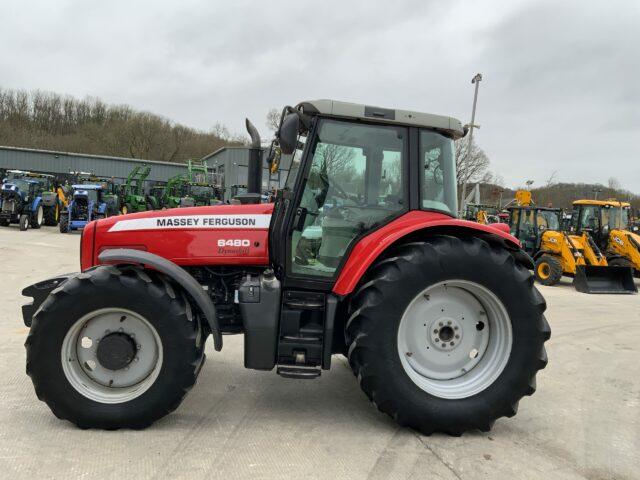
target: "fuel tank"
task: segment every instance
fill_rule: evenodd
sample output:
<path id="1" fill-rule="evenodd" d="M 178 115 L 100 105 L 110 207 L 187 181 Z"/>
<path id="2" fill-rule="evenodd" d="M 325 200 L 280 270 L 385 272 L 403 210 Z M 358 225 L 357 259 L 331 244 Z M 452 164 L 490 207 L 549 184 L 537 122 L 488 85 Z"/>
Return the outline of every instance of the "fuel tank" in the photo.
<path id="1" fill-rule="evenodd" d="M 267 265 L 269 261 L 268 254 L 268 230 L 274 204 L 248 204 L 246 205 L 224 205 L 181 208 L 136 213 L 111 217 L 89 224 L 83 235 L 81 250 L 81 264 L 83 270 L 97 264 L 98 255 L 105 249 L 120 248 L 138 249 L 156 254 L 183 266 L 196 265 Z"/>

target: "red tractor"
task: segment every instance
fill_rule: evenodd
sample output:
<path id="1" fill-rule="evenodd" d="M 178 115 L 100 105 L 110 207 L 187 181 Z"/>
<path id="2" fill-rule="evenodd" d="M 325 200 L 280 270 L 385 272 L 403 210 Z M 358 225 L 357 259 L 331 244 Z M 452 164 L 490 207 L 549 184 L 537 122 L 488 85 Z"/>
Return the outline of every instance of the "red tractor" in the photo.
<path id="1" fill-rule="evenodd" d="M 286 186 L 278 192 L 275 204 L 260 204 L 262 171 L 258 132 L 247 122 L 253 141 L 248 190 L 235 205 L 208 206 L 138 213 L 89 222 L 81 238 L 81 272 L 46 280 L 22 291 L 34 301 L 22 308 L 25 324 L 31 328 L 26 342 L 27 368 L 37 394 L 57 416 L 84 428 L 143 428 L 176 409 L 194 383 L 203 364 L 205 341 L 211 335 L 216 352 L 223 347 L 223 335 L 244 333 L 244 367 L 273 371 L 286 378 L 311 379 L 330 368 L 333 354 L 345 354 L 362 390 L 380 411 L 425 434 L 442 431 L 456 436 L 472 428 L 487 432 L 498 417 L 515 415 L 520 398 L 535 392 L 535 374 L 547 364 L 544 343 L 551 333 L 543 314 L 546 303 L 533 284 L 531 259 L 502 227 L 457 220 L 457 196 L 453 141 L 467 133 L 458 120 L 449 117 L 323 100 L 285 107 L 271 150 L 270 168 L 277 170 L 281 155 L 291 161 Z"/>

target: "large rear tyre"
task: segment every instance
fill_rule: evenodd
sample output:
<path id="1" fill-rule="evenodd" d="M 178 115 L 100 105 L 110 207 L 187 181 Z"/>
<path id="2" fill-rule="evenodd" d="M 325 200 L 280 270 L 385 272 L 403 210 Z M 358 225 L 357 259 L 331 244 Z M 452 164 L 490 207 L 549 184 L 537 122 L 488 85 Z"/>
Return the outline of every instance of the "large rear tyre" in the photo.
<path id="1" fill-rule="evenodd" d="M 31 227 L 35 229 L 39 229 L 44 223 L 44 210 L 42 205 L 39 205 L 36 210 L 36 211 L 31 214 L 30 223 Z"/>
<path id="2" fill-rule="evenodd" d="M 537 281 L 546 286 L 552 286 L 557 284 L 561 279 L 563 272 L 563 268 L 560 259 L 552 255 L 544 254 L 536 260 L 534 268 L 535 276 Z"/>
<path id="3" fill-rule="evenodd" d="M 102 266 L 74 277 L 52 292 L 34 317 L 31 329 L 25 345 L 27 352 L 27 373 L 32 379 L 38 398 L 44 401 L 58 418 L 69 420 L 82 428 L 116 429 L 121 428 L 143 428 L 176 409 L 195 382 L 204 358 L 203 336 L 197 319 L 193 315 L 185 296 L 163 276 L 133 267 Z"/>
<path id="4" fill-rule="evenodd" d="M 59 206 L 57 202 L 55 205 L 45 208 L 44 213 L 44 225 L 49 226 L 55 226 L 58 224 L 59 214 Z"/>
<path id="5" fill-rule="evenodd" d="M 62 233 L 68 233 L 69 231 L 69 223 L 68 214 L 65 213 L 60 216 L 59 221 L 59 231 Z"/>
<path id="6" fill-rule="evenodd" d="M 372 268 L 352 300 L 351 315 L 346 327 L 349 362 L 363 390 L 374 404 L 401 424 L 427 434 L 438 432 L 459 435 L 468 430 L 489 431 L 497 418 L 516 415 L 519 399 L 535 392 L 535 374 L 548 363 L 543 343 L 550 337 L 550 329 L 543 315 L 545 301 L 533 285 L 533 279 L 528 269 L 517 263 L 506 250 L 474 237 L 462 238 L 435 236 L 428 240 L 399 246 Z"/>

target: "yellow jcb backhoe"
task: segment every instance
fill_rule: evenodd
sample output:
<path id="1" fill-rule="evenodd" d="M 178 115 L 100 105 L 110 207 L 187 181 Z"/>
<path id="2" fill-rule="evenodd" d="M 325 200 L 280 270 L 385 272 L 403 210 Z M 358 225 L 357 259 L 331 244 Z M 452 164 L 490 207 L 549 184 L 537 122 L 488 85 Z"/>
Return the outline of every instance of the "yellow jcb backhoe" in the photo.
<path id="1" fill-rule="evenodd" d="M 561 229 L 562 210 L 528 205 L 510 207 L 510 232 L 521 241 L 523 247 L 533 258 L 535 262 L 534 277 L 544 285 L 556 285 L 564 274 L 574 278 L 573 284 L 576 290 L 585 293 L 636 293 L 637 289 L 630 269 L 616 268 L 609 266 L 606 257 L 602 253 L 587 230 L 574 235 L 568 234 Z"/>
<path id="2" fill-rule="evenodd" d="M 640 235 L 631 231 L 629 224 L 630 203 L 613 200 L 575 200 L 573 204 L 573 210 L 571 226 L 571 231 L 579 234 L 585 231 L 589 232 L 598 246 L 604 253 L 610 266 L 633 268 L 637 277 L 640 273 Z"/>

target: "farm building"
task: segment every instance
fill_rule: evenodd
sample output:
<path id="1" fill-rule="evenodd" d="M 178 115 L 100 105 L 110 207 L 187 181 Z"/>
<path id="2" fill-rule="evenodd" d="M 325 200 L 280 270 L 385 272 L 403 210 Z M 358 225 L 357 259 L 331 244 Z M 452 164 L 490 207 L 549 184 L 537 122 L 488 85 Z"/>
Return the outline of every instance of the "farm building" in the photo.
<path id="1" fill-rule="evenodd" d="M 46 173 L 62 176 L 77 171 L 87 172 L 100 177 L 113 177 L 117 180 L 124 180 L 134 167 L 147 163 L 151 168 L 150 174 L 146 181 L 153 182 L 165 182 L 170 178 L 179 174 L 186 173 L 186 164 L 174 163 L 138 159 L 63 152 L 15 147 L 0 146 L 0 170 L 15 169 Z"/>

